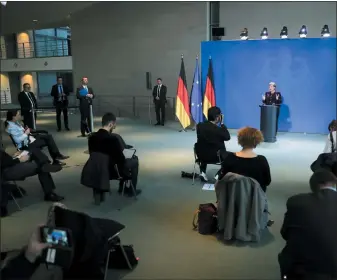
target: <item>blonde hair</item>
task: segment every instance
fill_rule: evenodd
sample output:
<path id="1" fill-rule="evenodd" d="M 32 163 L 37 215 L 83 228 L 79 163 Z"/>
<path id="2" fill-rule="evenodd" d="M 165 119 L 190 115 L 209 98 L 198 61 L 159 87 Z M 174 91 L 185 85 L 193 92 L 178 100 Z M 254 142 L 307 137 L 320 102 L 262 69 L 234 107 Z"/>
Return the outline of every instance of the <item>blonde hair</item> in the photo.
<path id="1" fill-rule="evenodd" d="M 264 141 L 263 135 L 262 135 L 261 131 L 255 128 L 249 127 L 243 127 L 245 128 L 241 128 L 238 132 L 238 144 L 244 148 L 256 148 L 260 143 Z"/>

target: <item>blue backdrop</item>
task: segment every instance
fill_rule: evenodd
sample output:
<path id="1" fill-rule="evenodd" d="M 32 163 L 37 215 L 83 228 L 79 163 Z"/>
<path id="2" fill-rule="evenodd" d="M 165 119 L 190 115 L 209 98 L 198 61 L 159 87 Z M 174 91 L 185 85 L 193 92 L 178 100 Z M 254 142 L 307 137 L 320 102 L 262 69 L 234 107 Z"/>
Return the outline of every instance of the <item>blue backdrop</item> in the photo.
<path id="1" fill-rule="evenodd" d="M 327 133 L 327 127 L 329 122 L 336 117 L 337 110 L 336 97 L 336 38 L 312 39 L 307 39 L 224 41 L 202 42 L 201 50 L 202 87 L 204 92 L 205 82 L 207 74 L 209 55 L 213 58 L 214 82 L 217 106 L 221 108 L 225 118 L 226 125 L 230 128 L 239 128 L 247 125 L 259 128 L 260 124 L 260 107 L 262 94 L 268 90 L 268 84 L 272 81 L 277 84 L 277 89 L 283 96 L 284 102 L 281 108 L 279 126 L 280 131 L 316 133 Z"/>

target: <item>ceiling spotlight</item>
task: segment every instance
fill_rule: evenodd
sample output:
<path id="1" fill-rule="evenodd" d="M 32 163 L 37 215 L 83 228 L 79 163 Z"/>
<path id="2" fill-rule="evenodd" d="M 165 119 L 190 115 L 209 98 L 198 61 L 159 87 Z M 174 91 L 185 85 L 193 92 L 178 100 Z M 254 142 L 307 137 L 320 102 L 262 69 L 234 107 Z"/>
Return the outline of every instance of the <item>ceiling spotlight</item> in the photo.
<path id="1" fill-rule="evenodd" d="M 1 5 L 6 6 L 7 5 L 7 1 L 1 1 L 1 3 L 0 1 Z"/>
<path id="2" fill-rule="evenodd" d="M 306 38 L 307 36 L 307 29 L 305 25 L 303 25 L 300 30 L 299 33 L 299 37 L 302 38 Z"/>
<path id="3" fill-rule="evenodd" d="M 37 19 L 33 19 L 33 22 L 38 22 L 38 20 Z"/>
<path id="4" fill-rule="evenodd" d="M 328 25 L 324 25 L 321 32 L 321 36 L 327 38 L 325 37 L 330 37 L 330 33 Z"/>
<path id="5" fill-rule="evenodd" d="M 261 32 L 260 36 L 262 37 L 260 38 L 264 40 L 268 38 L 268 31 L 266 27 L 265 26 Z"/>
<path id="6" fill-rule="evenodd" d="M 246 28 L 244 28 L 240 35 L 240 39 L 243 40 L 248 40 L 249 36 L 248 38 L 248 29 Z"/>
<path id="7" fill-rule="evenodd" d="M 280 35 L 281 39 L 285 39 L 288 38 L 288 30 L 286 26 L 284 26 L 281 31 Z"/>

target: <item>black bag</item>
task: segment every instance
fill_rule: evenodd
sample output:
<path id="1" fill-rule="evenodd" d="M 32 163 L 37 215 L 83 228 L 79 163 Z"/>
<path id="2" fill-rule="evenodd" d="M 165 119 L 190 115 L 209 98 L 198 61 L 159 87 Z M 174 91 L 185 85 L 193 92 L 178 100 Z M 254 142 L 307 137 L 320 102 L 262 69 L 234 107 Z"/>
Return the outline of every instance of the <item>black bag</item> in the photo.
<path id="1" fill-rule="evenodd" d="M 212 234 L 216 232 L 218 228 L 217 212 L 217 208 L 211 203 L 207 203 L 205 204 L 200 204 L 198 209 L 195 214 L 193 220 L 193 226 L 194 230 L 198 229 L 198 232 L 203 235 L 207 235 Z M 197 224 L 196 221 L 196 217 L 197 219 Z"/>
<path id="2" fill-rule="evenodd" d="M 109 264 L 108 265 L 109 269 L 130 269 L 128 265 L 121 249 L 120 245 L 114 245 L 110 250 Z M 128 259 L 130 263 L 132 268 L 134 268 L 138 263 L 138 258 L 135 257 L 134 250 L 132 245 L 121 245 L 124 249 L 126 256 Z"/>

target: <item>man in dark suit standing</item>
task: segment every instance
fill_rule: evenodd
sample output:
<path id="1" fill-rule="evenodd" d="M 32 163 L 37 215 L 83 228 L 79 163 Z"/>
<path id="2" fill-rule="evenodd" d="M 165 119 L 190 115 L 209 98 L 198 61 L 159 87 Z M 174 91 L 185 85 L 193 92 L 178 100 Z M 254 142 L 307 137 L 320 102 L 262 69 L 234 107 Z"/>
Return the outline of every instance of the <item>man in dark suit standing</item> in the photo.
<path id="1" fill-rule="evenodd" d="M 167 100 L 166 99 L 167 88 L 166 86 L 162 84 L 162 79 L 158 77 L 157 81 L 157 85 L 154 87 L 153 92 L 153 99 L 155 107 L 157 123 L 154 125 L 160 125 L 164 126 L 165 122 L 165 108 Z"/>
<path id="2" fill-rule="evenodd" d="M 76 96 L 80 101 L 81 124 L 81 135 L 82 137 L 86 137 L 85 133 L 89 134 L 92 133 L 91 129 L 91 126 L 90 105 L 92 105 L 92 101 L 95 96 L 92 88 L 88 86 L 88 78 L 84 77 L 81 79 L 82 84 L 78 89 L 77 87 Z"/>
<path id="3" fill-rule="evenodd" d="M 281 272 L 283 278 L 300 280 L 303 279 L 337 279 L 337 197 L 337 192 L 336 188 L 337 180 L 336 176 L 327 170 L 322 169 L 315 172 L 310 179 L 310 186 L 313 193 L 295 195 L 287 200 L 287 211 L 285 215 L 281 233 L 287 244 L 279 255 L 279 261 Z"/>
<path id="4" fill-rule="evenodd" d="M 277 110 L 276 130 L 276 134 L 278 130 L 278 123 L 280 111 L 280 107 L 282 103 L 283 102 L 281 93 L 280 92 L 276 92 L 276 83 L 274 82 L 270 82 L 269 85 L 269 91 L 265 93 L 262 97 L 262 100 L 263 104 L 268 105 L 275 105 L 278 107 Z"/>
<path id="5" fill-rule="evenodd" d="M 205 182 L 209 181 L 208 180 L 206 174 L 207 163 L 219 163 L 219 157 L 218 152 L 225 152 L 226 148 L 224 142 L 230 140 L 230 134 L 227 128 L 223 122 L 223 117 L 220 108 L 216 107 L 212 107 L 208 109 L 208 120 L 204 122 L 198 124 L 196 128 L 197 134 L 196 153 L 200 162 L 200 179 Z"/>
<path id="6" fill-rule="evenodd" d="M 24 125 L 30 127 L 28 128 L 35 129 L 36 127 L 36 110 L 38 109 L 37 102 L 37 101 L 33 92 L 31 92 L 31 87 L 29 83 L 25 83 L 23 86 L 23 91 L 19 93 L 18 98 L 19 103 L 21 107 L 21 115 L 23 116 L 24 120 Z"/>
<path id="7" fill-rule="evenodd" d="M 63 111 L 64 123 L 65 128 L 68 132 L 70 130 L 68 124 L 68 101 L 69 91 L 67 86 L 63 84 L 63 82 L 62 77 L 58 77 L 57 80 L 57 84 L 53 85 L 51 91 L 51 95 L 54 98 L 53 103 L 56 109 L 56 119 L 57 123 L 58 131 L 61 131 L 61 114 Z"/>

